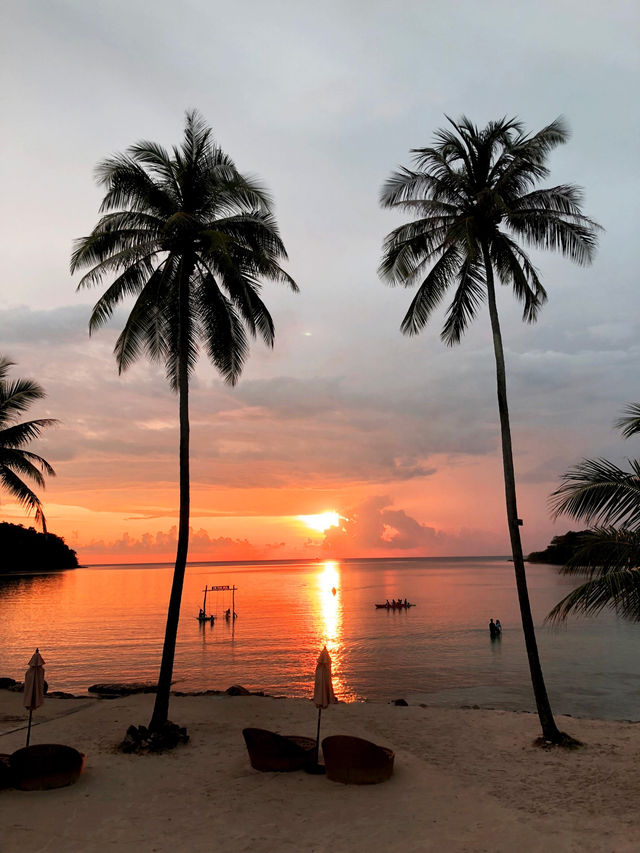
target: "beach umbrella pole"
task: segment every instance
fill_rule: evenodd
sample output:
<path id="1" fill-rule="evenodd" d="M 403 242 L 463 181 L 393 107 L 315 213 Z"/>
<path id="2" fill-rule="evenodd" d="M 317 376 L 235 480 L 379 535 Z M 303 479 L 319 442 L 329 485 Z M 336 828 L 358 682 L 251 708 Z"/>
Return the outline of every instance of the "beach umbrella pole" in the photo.
<path id="1" fill-rule="evenodd" d="M 32 722 L 32 718 L 33 710 L 31 707 L 29 710 L 28 728 L 27 730 L 26 745 L 28 748 L 30 741 L 30 734 Z"/>
<path id="2" fill-rule="evenodd" d="M 321 716 L 322 708 L 318 709 L 317 734 L 316 739 L 315 762 L 317 765 L 319 762 L 319 742 L 320 732 Z"/>

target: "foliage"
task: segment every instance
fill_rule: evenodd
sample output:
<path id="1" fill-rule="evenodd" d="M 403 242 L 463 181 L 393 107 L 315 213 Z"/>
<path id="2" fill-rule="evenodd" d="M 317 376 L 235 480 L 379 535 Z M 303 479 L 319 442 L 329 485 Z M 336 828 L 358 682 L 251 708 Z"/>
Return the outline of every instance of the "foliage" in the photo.
<path id="1" fill-rule="evenodd" d="M 89 236 L 76 241 L 70 271 L 90 267 L 77 286 L 84 289 L 114 277 L 90 315 L 91 333 L 106 323 L 117 305 L 128 297 L 135 297 L 134 305 L 114 350 L 120 373 L 142 355 L 164 364 L 172 388 L 177 389 L 180 330 L 185 334 L 189 374 L 194 370 L 200 344 L 226 381 L 235 385 L 248 354 L 248 335 L 260 335 L 270 347 L 274 341 L 273 321 L 260 297 L 261 278 L 284 282 L 297 291 L 295 283 L 278 263 L 287 256 L 271 209 L 271 198 L 256 180 L 239 174 L 233 162 L 211 138 L 211 132 L 196 112 L 187 113 L 183 144 L 169 152 L 155 142 L 141 141 L 98 165 L 97 180 L 107 190 L 100 209 L 104 214 Z M 180 314 L 180 285 L 187 280 L 188 302 L 186 314 Z"/>
<path id="2" fill-rule="evenodd" d="M 586 459 L 572 467 L 563 475 L 561 485 L 551 494 L 551 505 L 555 516 L 566 514 L 592 525 L 591 529 L 581 535 L 579 550 L 571 556 L 561 570 L 565 574 L 587 575 L 587 581 L 580 585 L 554 607 L 547 618 L 553 621 L 562 621 L 571 613 L 597 614 L 607 607 L 634 621 L 640 621 L 640 460 L 630 458 L 628 471 L 604 459 Z M 628 405 L 624 416 L 615 422 L 625 438 L 640 432 L 640 405 Z"/>
<path id="3" fill-rule="evenodd" d="M 512 446 L 506 386 L 506 371 L 495 289 L 495 280 L 510 288 L 523 307 L 523 321 L 533 323 L 547 297 L 537 271 L 521 244 L 558 251 L 581 265 L 592 261 L 599 226 L 581 213 L 582 194 L 577 187 L 565 184 L 549 188 L 537 188 L 538 182 L 548 176 L 547 158 L 551 151 L 568 139 L 568 131 L 560 118 L 534 134 L 526 134 L 519 120 L 503 118 L 480 129 L 465 117 L 436 132 L 435 145 L 414 150 L 415 169 L 402 168 L 392 174 L 381 190 L 381 205 L 410 213 L 413 220 L 394 229 L 385 239 L 379 273 L 390 285 L 419 286 L 401 325 L 402 332 L 411 336 L 421 331 L 441 304 L 448 289 L 454 290 L 440 337 L 449 346 L 459 343 L 470 322 L 476 317 L 483 303 L 487 302 L 494 348 L 508 526 L 526 647 L 538 712 L 545 738 L 557 743 L 566 742 L 554 723 L 544 683 L 529 600 L 518 518 Z"/>
<path id="4" fill-rule="evenodd" d="M 532 552 L 527 556 L 527 561 L 531 563 L 540 563 L 554 565 L 561 565 L 567 563 L 581 547 L 583 535 L 585 531 L 579 532 L 570 531 L 564 534 L 553 537 L 550 544 L 542 551 Z"/>
<path id="5" fill-rule="evenodd" d="M 189 538 L 190 475 L 189 468 L 189 381 L 201 347 L 227 383 L 236 384 L 248 355 L 248 338 L 260 336 L 271 347 L 274 341 L 274 323 L 260 296 L 262 279 L 283 282 L 296 292 L 298 286 L 279 264 L 287 256 L 278 232 L 269 195 L 254 179 L 242 175 L 212 137 L 212 133 L 195 111 L 186 115 L 183 143 L 170 152 L 154 142 L 142 141 L 98 165 L 97 180 L 107 190 L 100 209 L 103 214 L 90 235 L 77 241 L 70 270 L 89 269 L 80 281 L 79 288 L 110 282 L 92 311 L 90 332 L 105 324 L 118 304 L 132 296 L 134 304 L 114 349 L 120 373 L 143 354 L 163 364 L 171 387 L 179 393 L 179 478 L 180 500 L 177 550 L 155 706 L 149 728 L 154 732 L 165 731 Z"/>
<path id="6" fill-rule="evenodd" d="M 0 573 L 13 572 L 23 570 L 44 570 L 74 568 L 78 566 L 77 553 L 66 545 L 64 539 L 51 533 L 40 533 L 32 527 L 27 528 L 6 522 L 0 522 L 0 550 L 3 558 L 0 567 Z"/>
<path id="7" fill-rule="evenodd" d="M 452 128 L 436 132 L 436 146 L 414 149 L 415 170 L 404 168 L 392 174 L 381 190 L 382 206 L 406 211 L 417 218 L 393 230 L 385 240 L 380 273 L 389 284 L 420 285 L 401 326 L 403 333 L 414 335 L 424 327 L 450 287 L 456 286 L 440 337 L 448 346 L 459 342 L 467 326 L 486 299 L 486 259 L 501 282 L 510 287 L 523 306 L 523 320 L 533 323 L 547 297 L 534 265 L 516 240 L 540 248 L 557 250 L 582 265 L 591 262 L 596 245 L 597 223 L 581 214 L 582 191 L 572 185 L 559 185 L 547 189 L 533 187 L 550 173 L 545 163 L 550 151 L 568 139 L 568 130 L 560 118 L 533 135 L 525 135 L 522 124 L 514 119 L 494 121 L 481 130 L 464 117 L 458 123 L 449 119 Z"/>
<path id="8" fill-rule="evenodd" d="M 46 532 L 46 523 L 40 499 L 25 481 L 26 478 L 42 489 L 45 485 L 44 475 L 55 476 L 55 471 L 44 458 L 24 448 L 32 441 L 40 436 L 41 430 L 58 422 L 54 419 L 44 418 L 19 423 L 18 418 L 36 401 L 46 396 L 41 386 L 32 380 L 26 379 L 8 380 L 9 368 L 15 365 L 5 357 L 0 357 L 0 485 L 21 504 L 35 513 L 35 518 Z"/>

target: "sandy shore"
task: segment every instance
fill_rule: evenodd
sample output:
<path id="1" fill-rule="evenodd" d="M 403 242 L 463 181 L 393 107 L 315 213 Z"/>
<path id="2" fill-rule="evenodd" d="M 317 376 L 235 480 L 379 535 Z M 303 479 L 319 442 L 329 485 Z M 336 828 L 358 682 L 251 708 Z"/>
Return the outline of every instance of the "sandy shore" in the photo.
<path id="1" fill-rule="evenodd" d="M 76 786 L 44 792 L 0 791 L 0 852 L 9 853 L 117 851 L 121 853 L 202 853 L 212 851 L 266 853 L 389 851 L 455 853 L 557 853 L 561 851 L 623 853 L 640 850 L 637 802 L 640 785 L 640 725 L 560 718 L 561 727 L 586 744 L 580 751 L 544 750 L 532 745 L 539 732 L 535 715 L 495 711 L 394 706 L 378 704 L 339 704 L 323 712 L 322 735 L 345 733 L 364 737 L 396 750 L 396 770 L 390 782 L 368 787 L 346 786 L 300 772 L 287 774 L 258 773 L 250 767 L 240 730 L 246 725 L 315 737 L 316 710 L 307 700 L 218 696 L 172 698 L 170 718 L 190 731 L 190 743 L 164 755 L 124 755 L 115 749 L 129 724 L 148 723 L 153 701 L 151 694 L 109 700 L 49 698 L 36 713 L 31 743 L 57 742 L 71 745 L 87 754 L 86 769 Z M 0 752 L 8 753 L 24 745 L 25 731 L 10 731 L 25 722 L 20 694 L 0 690 Z"/>

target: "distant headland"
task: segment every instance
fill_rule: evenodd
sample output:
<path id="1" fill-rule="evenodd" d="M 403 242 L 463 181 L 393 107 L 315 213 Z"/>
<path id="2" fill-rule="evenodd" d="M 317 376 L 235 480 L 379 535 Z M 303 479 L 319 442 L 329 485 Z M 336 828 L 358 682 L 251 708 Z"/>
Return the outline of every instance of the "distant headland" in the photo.
<path id="1" fill-rule="evenodd" d="M 40 533 L 32 527 L 27 528 L 6 522 L 0 522 L 0 552 L 4 556 L 0 566 L 0 574 L 27 571 L 43 571 L 69 569 L 79 567 L 76 552 L 67 546 L 63 539 L 51 533 Z"/>
<path id="2" fill-rule="evenodd" d="M 553 537 L 552 541 L 545 550 L 531 553 L 527 556 L 527 561 L 531 563 L 541 563 L 555 565 L 564 565 L 571 559 L 581 546 L 581 538 L 585 531 L 574 532 L 570 531 L 565 534 Z"/>

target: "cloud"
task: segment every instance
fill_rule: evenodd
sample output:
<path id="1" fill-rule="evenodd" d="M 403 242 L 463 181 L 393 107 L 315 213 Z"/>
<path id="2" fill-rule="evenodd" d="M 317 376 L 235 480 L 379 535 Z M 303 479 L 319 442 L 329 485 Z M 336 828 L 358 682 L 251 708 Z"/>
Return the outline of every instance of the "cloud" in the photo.
<path id="1" fill-rule="evenodd" d="M 172 559 L 175 554 L 177 543 L 177 526 L 173 525 L 169 530 L 143 534 L 138 540 L 125 532 L 119 539 L 108 542 L 101 540 L 94 540 L 88 544 L 82 546 L 82 558 L 98 555 L 125 558 L 134 562 L 141 557 Z M 189 550 L 190 559 L 198 555 L 205 560 L 249 560 L 274 558 L 285 546 L 285 542 L 257 545 L 246 539 L 235 539 L 228 537 L 211 537 L 204 529 L 194 530 L 190 527 Z"/>
<path id="2" fill-rule="evenodd" d="M 327 555 L 344 558 L 368 555 L 427 556 L 444 556 L 454 554 L 496 554 L 504 550 L 503 540 L 484 531 L 462 530 L 458 533 L 448 533 L 418 521 L 403 510 L 394 508 L 391 497 L 378 495 L 370 497 L 354 508 L 341 515 L 339 527 L 332 527 L 326 532 L 320 548 Z"/>

